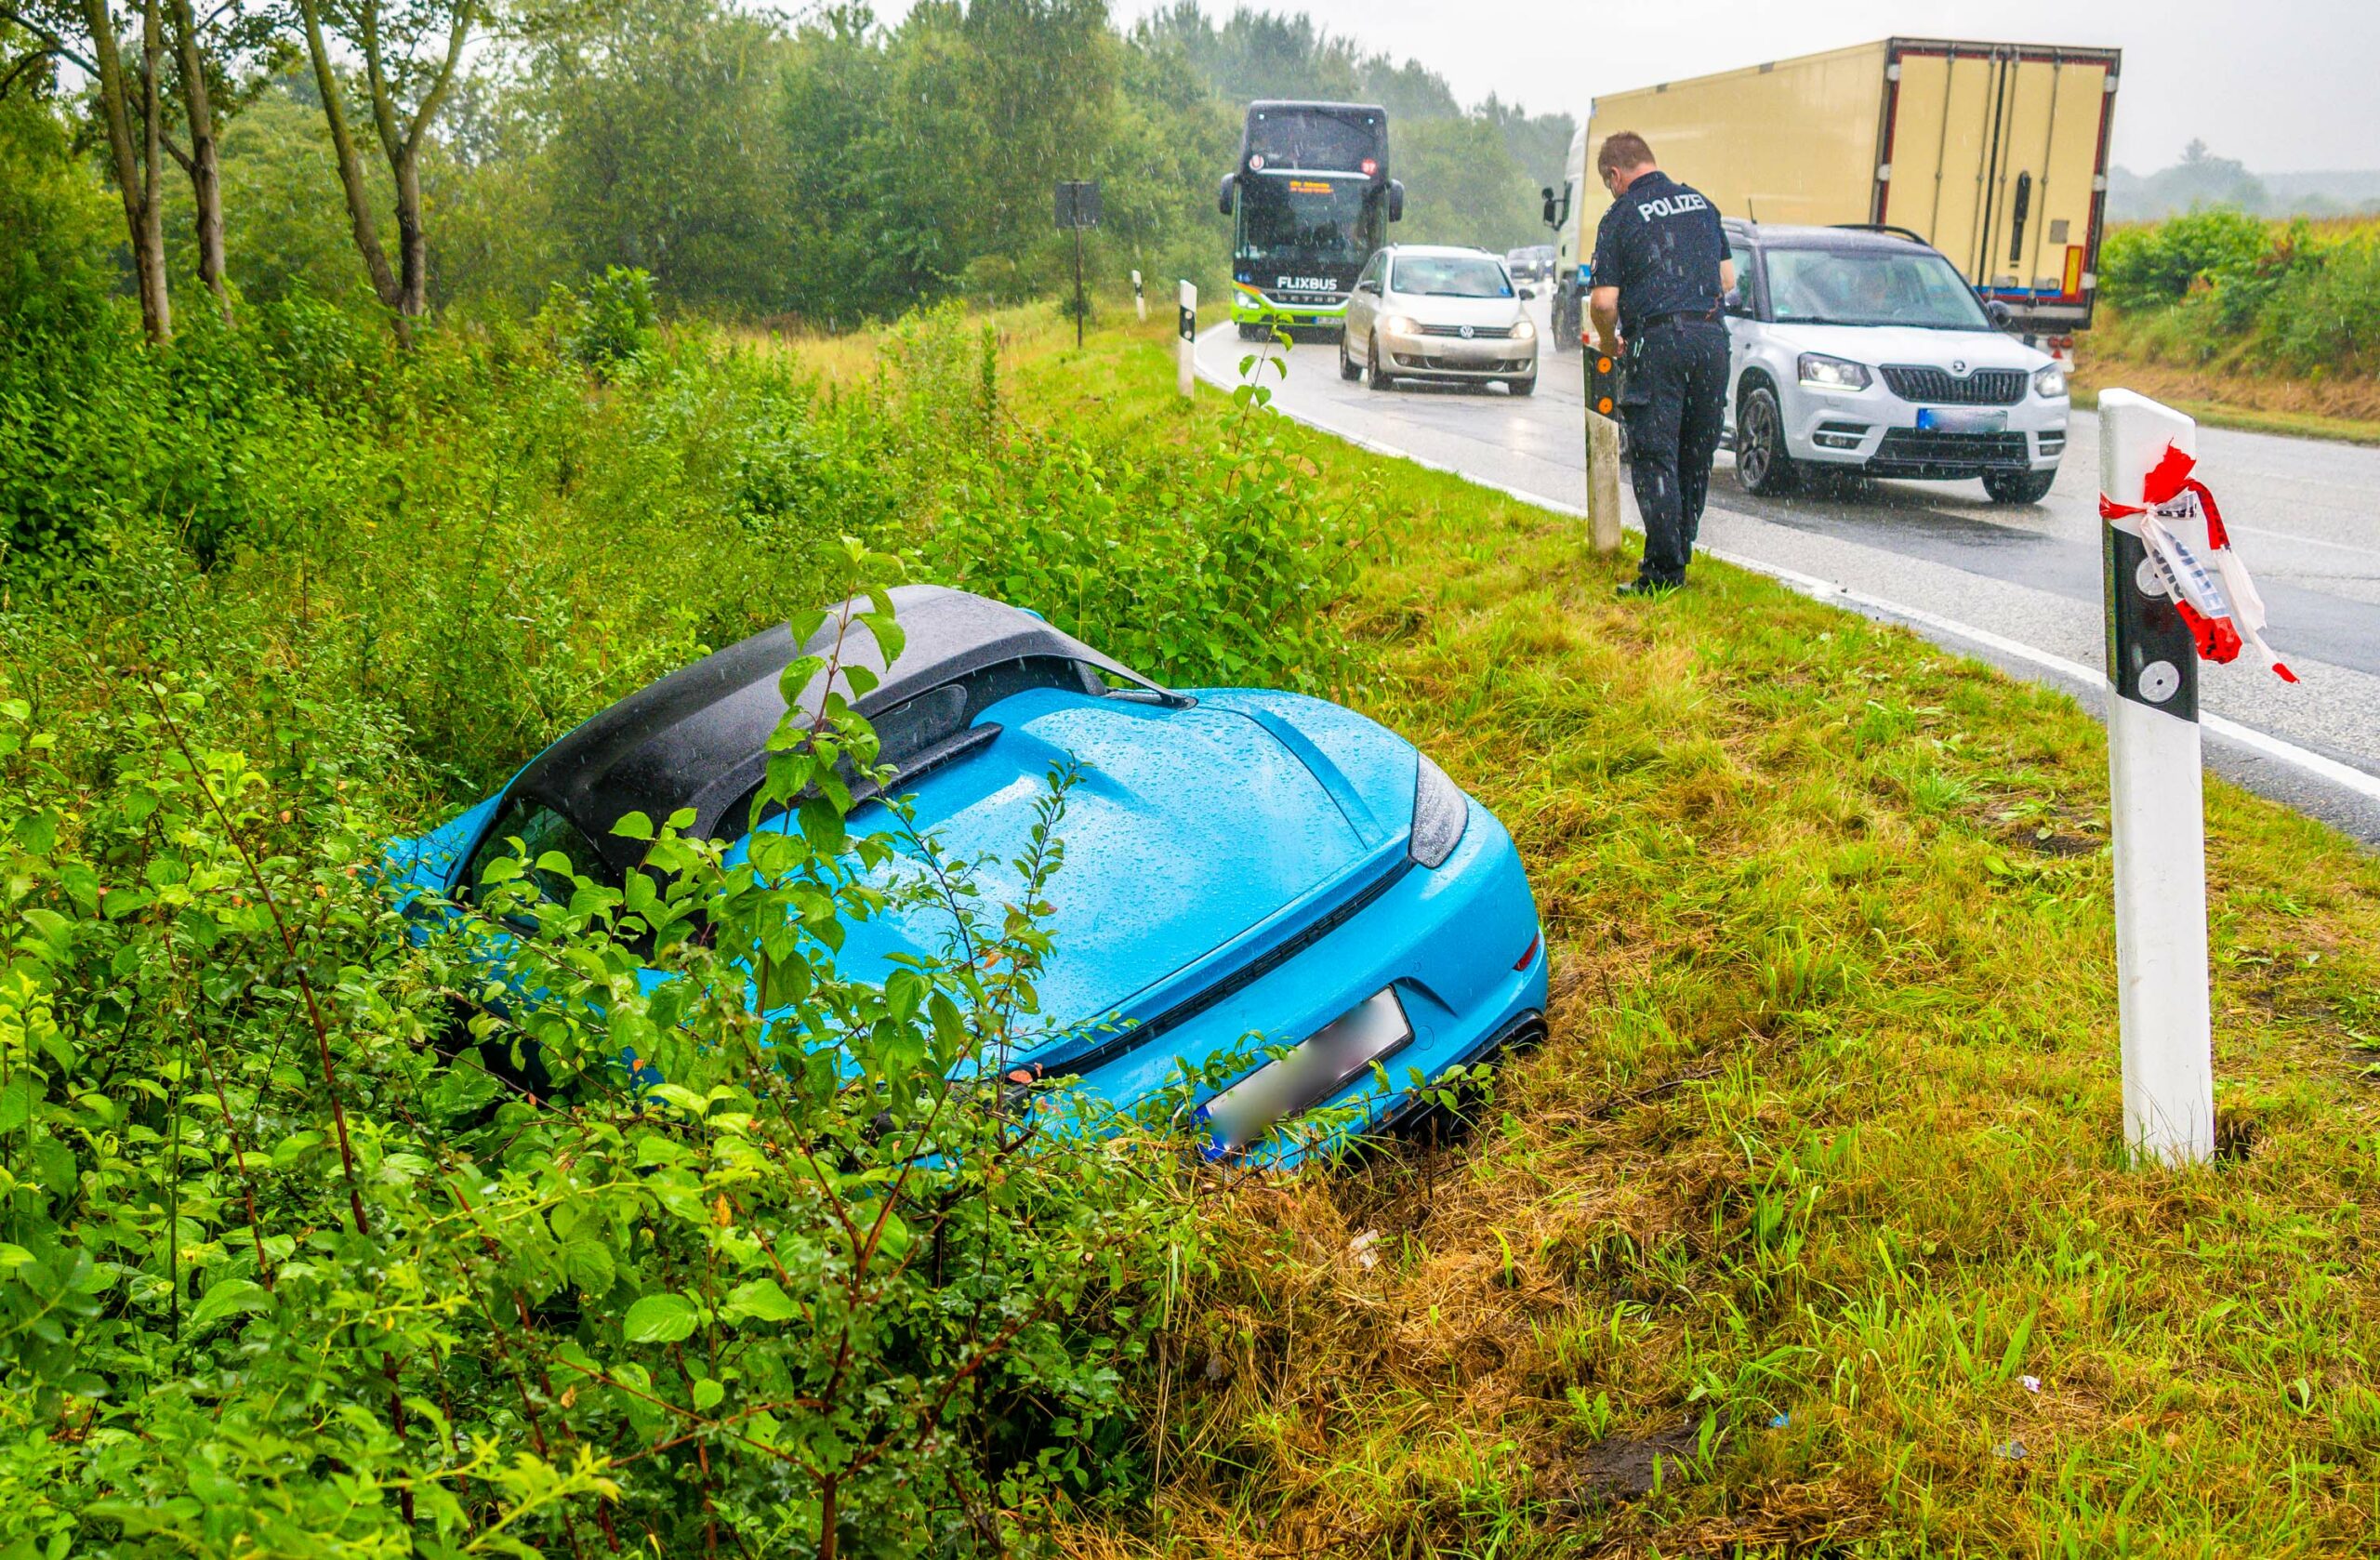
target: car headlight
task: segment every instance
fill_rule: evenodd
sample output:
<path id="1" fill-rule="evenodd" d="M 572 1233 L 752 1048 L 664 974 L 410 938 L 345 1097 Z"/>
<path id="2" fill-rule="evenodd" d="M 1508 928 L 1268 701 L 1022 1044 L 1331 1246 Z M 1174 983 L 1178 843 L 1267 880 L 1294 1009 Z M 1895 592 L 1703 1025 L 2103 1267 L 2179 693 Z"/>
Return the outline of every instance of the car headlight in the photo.
<path id="1" fill-rule="evenodd" d="M 1529 340 L 1534 338 L 1536 334 L 1533 323 L 1525 318 L 1517 323 L 1511 334 L 1513 340 Z"/>
<path id="2" fill-rule="evenodd" d="M 1408 851 L 1411 859 L 1424 867 L 1436 868 L 1447 860 L 1461 839 L 1468 820 L 1468 800 L 1462 791 L 1425 753 L 1419 756 L 1419 770 Z"/>
<path id="3" fill-rule="evenodd" d="M 1380 323 L 1379 328 L 1385 333 L 1394 336 L 1410 335 L 1416 332 L 1415 323 L 1408 317 L 1401 315 L 1387 315 Z"/>
<path id="4" fill-rule="evenodd" d="M 1865 365 L 1852 361 L 1818 353 L 1804 353 L 1798 358 L 1797 371 L 1800 381 L 1805 386 L 1822 389 L 1854 390 L 1865 389 L 1871 382 L 1870 371 Z"/>
<path id="5" fill-rule="evenodd" d="M 2036 371 L 2032 377 L 2034 394 L 2045 399 L 2062 398 L 2068 394 L 2068 383 L 2066 371 L 2062 364 L 2052 363 Z"/>

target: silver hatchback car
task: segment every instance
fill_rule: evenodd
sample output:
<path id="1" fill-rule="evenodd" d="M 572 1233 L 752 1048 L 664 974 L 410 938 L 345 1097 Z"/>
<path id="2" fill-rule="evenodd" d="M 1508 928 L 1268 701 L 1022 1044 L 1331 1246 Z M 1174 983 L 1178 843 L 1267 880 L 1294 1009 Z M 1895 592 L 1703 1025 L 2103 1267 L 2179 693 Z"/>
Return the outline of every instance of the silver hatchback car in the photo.
<path id="1" fill-rule="evenodd" d="M 1537 383 L 1539 335 L 1523 310 L 1524 291 L 1515 284 L 1501 258 L 1483 250 L 1448 246 L 1395 245 L 1379 250 L 1360 272 L 1348 306 L 1340 349 L 1340 371 L 1347 381 L 1368 377 L 1371 389 L 1384 391 L 1404 378 L 1453 382 L 1503 382 L 1514 396 L 1532 394 Z"/>

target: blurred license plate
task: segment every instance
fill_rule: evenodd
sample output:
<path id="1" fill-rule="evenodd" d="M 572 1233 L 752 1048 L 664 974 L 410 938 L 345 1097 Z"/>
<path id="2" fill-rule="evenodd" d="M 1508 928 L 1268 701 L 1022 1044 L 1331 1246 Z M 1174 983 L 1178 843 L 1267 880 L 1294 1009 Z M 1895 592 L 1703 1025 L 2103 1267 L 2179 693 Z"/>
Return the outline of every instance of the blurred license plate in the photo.
<path id="1" fill-rule="evenodd" d="M 1212 1129 L 1216 1151 L 1232 1154 L 1258 1141 L 1281 1118 L 1328 1098 L 1371 1064 L 1400 1050 L 1412 1037 L 1410 1023 L 1393 986 L 1374 994 L 1299 1045 L 1215 1096 L 1199 1112 Z"/>
<path id="2" fill-rule="evenodd" d="M 2007 413 L 2003 409 L 1935 408 L 1920 408 L 1917 414 L 1916 427 L 1919 430 L 1952 433 L 1982 433 L 2005 431 Z"/>

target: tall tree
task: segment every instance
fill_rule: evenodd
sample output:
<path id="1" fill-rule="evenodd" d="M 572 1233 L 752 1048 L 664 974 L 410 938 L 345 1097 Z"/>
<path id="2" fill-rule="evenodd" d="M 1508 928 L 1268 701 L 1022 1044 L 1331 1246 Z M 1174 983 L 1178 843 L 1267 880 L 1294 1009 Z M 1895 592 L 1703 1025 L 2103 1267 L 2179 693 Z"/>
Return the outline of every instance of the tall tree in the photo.
<path id="1" fill-rule="evenodd" d="M 35 38 L 45 53 L 77 65 L 91 78 L 96 97 L 95 108 L 108 144 L 111 172 L 120 192 L 145 332 L 153 342 L 171 339 L 172 313 L 164 241 L 159 165 L 165 134 L 160 67 L 166 45 L 160 0 L 139 0 L 136 65 L 127 69 L 120 30 L 129 26 L 105 0 L 10 0 L 0 4 L 0 19 L 15 23 Z"/>
<path id="2" fill-rule="evenodd" d="M 467 44 L 484 19 L 482 0 L 296 0 L 297 16 L 316 82 L 346 200 L 353 240 L 380 302 L 391 311 L 400 340 L 411 344 L 414 323 L 427 311 L 429 240 L 423 219 L 420 170 L 422 148 L 453 87 Z M 375 135 L 394 183 L 399 257 L 393 269 L 381 243 L 368 183 L 346 107 L 348 86 L 336 68 L 329 44 L 336 37 L 362 61 L 362 83 Z"/>
<path id="3" fill-rule="evenodd" d="M 169 138 L 164 144 L 187 173 L 192 188 L 198 274 L 216 300 L 226 324 L 232 323 L 232 306 L 224 260 L 225 234 L 215 108 L 215 76 L 192 0 L 171 0 L 171 25 L 176 51 L 175 71 L 188 141 L 187 149 L 175 145 Z M 224 6 L 216 17 L 237 11 L 236 3 Z"/>

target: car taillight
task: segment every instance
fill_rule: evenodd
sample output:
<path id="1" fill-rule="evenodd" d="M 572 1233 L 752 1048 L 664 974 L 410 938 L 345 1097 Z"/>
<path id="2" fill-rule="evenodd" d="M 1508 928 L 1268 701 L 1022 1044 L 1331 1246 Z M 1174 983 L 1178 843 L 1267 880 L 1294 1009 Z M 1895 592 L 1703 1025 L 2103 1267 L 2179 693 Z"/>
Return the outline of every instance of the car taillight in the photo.
<path id="1" fill-rule="evenodd" d="M 1513 968 L 1517 972 L 1525 971 L 1536 957 L 1541 945 L 1542 937 L 1541 931 L 1533 936 L 1526 950 L 1515 962 Z"/>

